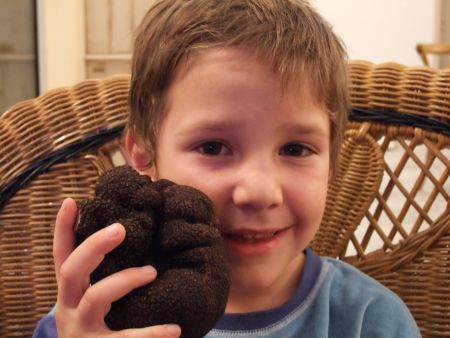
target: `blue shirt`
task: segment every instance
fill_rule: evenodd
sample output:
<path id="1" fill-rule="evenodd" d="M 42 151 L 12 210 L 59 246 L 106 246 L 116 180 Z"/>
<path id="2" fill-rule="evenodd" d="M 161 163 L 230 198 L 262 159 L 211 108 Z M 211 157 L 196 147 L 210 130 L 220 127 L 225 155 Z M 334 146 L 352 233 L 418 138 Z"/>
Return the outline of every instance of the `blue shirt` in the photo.
<path id="1" fill-rule="evenodd" d="M 413 338 L 420 337 L 420 332 L 411 314 L 406 306 L 397 295 L 373 279 L 369 277 L 347 263 L 330 258 L 319 257 L 311 250 L 307 248 L 305 266 L 298 290 L 293 297 L 280 307 L 265 311 L 237 314 L 231 314 L 225 313 L 213 329 L 208 333 L 207 338 L 241 337 L 245 338 L 258 337 L 276 338 L 305 337 L 317 338 L 322 337 L 351 338 L 355 337 L 374 338 Z M 57 338 L 54 316 L 52 312 L 39 323 L 33 338 Z"/>

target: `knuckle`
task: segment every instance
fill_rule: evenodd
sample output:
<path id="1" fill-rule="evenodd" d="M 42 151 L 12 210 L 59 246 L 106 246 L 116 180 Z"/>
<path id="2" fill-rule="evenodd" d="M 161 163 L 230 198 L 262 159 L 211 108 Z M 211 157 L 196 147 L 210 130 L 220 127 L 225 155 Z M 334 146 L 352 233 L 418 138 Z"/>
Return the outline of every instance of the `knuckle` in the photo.
<path id="1" fill-rule="evenodd" d="M 68 264 L 62 264 L 59 270 L 58 278 L 60 283 L 70 283 L 70 282 L 73 278 L 73 274 L 71 270 L 67 265 Z"/>
<path id="2" fill-rule="evenodd" d="M 97 289 L 91 286 L 86 291 L 83 297 L 84 302 L 88 309 L 89 308 L 97 308 L 99 305 L 100 300 L 95 291 Z"/>

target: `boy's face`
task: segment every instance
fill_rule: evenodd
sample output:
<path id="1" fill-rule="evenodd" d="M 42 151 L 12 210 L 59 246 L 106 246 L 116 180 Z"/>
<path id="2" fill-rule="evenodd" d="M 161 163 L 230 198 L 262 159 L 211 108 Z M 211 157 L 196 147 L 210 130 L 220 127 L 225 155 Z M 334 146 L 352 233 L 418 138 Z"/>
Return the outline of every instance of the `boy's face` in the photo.
<path id="1" fill-rule="evenodd" d="M 162 123 L 157 144 L 157 166 L 146 173 L 157 178 L 167 178 L 178 183 L 192 186 L 206 193 L 214 203 L 216 213 L 221 222 L 224 242 L 232 273 L 232 288 L 227 311 L 261 310 L 279 305 L 292 295 L 297 287 L 304 260 L 303 250 L 308 246 L 319 226 L 324 209 L 329 175 L 329 145 L 330 135 L 328 115 L 322 107 L 314 101 L 305 79 L 297 79 L 303 85 L 300 93 L 282 95 L 281 82 L 270 66 L 250 57 L 242 51 L 230 48 L 223 50 L 210 50 L 195 57 L 186 69 L 178 72 L 168 93 L 167 115 Z M 260 305 L 251 295 L 265 299 Z M 139 168 L 139 158 L 132 163 Z"/>

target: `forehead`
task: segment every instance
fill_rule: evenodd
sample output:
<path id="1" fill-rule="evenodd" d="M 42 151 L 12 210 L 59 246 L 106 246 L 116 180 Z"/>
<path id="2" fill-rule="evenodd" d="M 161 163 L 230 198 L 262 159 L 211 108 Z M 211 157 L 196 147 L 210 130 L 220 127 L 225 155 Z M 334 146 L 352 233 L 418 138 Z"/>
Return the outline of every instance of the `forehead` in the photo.
<path id="1" fill-rule="evenodd" d="M 299 74 L 283 78 L 278 69 L 266 58 L 262 57 L 256 53 L 250 52 L 248 48 L 232 47 L 210 47 L 191 52 L 188 56 L 184 57 L 175 70 L 172 79 L 169 89 L 169 93 L 172 87 L 177 87 L 180 82 L 196 82 L 199 84 L 206 82 L 210 83 L 212 87 L 218 85 L 216 80 L 219 75 L 222 80 L 230 79 L 230 81 L 246 83 L 250 86 L 254 85 L 255 80 L 277 87 L 277 94 L 283 97 L 295 99 L 300 97 L 326 109 L 326 105 L 323 99 L 315 85 L 316 81 L 312 80 L 310 72 L 305 69 Z"/>
<path id="2" fill-rule="evenodd" d="M 315 97 L 311 92 L 308 79 L 299 79 L 300 85 L 285 91 L 279 75 L 269 63 L 265 63 L 243 51 L 234 49 L 220 49 L 198 54 L 178 71 L 168 91 L 167 98 L 167 119 L 171 120 L 170 124 L 179 126 L 188 125 L 190 130 L 197 126 L 210 130 L 217 129 L 229 129 L 240 124 L 249 126 L 276 125 L 278 129 L 287 127 L 291 124 L 313 127 L 312 129 L 321 129 L 322 134 L 328 134 L 328 117 L 322 106 L 317 104 Z M 321 115 L 318 120 L 314 115 Z"/>

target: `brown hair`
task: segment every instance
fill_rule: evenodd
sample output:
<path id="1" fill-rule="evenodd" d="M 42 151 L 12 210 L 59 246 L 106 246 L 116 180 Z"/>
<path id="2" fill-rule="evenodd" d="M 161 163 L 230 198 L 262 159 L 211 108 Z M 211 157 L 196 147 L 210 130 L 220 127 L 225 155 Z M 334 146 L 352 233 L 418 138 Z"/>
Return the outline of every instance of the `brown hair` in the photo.
<path id="1" fill-rule="evenodd" d="M 330 138 L 331 166 L 335 165 L 344 130 L 349 103 L 347 77 L 347 61 L 345 49 L 330 27 L 310 5 L 307 1 L 299 0 L 161 0 L 156 2 L 146 14 L 138 30 L 136 39 L 132 64 L 132 75 L 130 95 L 130 109 L 129 128 L 136 140 L 141 142 L 154 161 L 158 131 L 164 116 L 164 104 L 165 94 L 178 65 L 185 60 L 195 51 L 220 46 L 231 46 L 242 47 L 254 52 L 257 57 L 272 63 L 275 70 L 280 76 L 285 88 L 295 88 L 301 84 L 302 75 L 306 75 L 319 103 L 323 104 L 330 116 L 331 139 Z"/>

